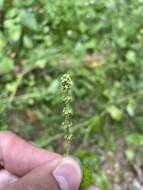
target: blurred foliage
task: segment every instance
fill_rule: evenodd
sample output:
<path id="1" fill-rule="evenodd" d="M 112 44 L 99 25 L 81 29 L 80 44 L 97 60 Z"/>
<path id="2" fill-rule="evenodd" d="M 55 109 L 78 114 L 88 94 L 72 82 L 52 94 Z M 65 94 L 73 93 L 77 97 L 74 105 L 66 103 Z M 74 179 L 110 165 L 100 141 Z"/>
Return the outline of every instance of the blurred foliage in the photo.
<path id="1" fill-rule="evenodd" d="M 75 154 L 82 158 L 89 160 L 92 166 L 100 166 L 100 161 L 101 152 L 96 151 L 97 155 L 95 157 L 95 144 L 106 151 L 115 149 L 114 141 L 118 138 L 125 137 L 125 144 L 143 145 L 142 127 L 143 119 L 143 101 L 142 97 L 143 93 L 143 22 L 143 0 L 86 0 L 55 0 L 53 4 L 53 0 L 27 0 L 23 1 L 15 0 L 0 0 L 0 96 L 0 129 L 10 129 L 31 140 L 42 147 L 54 148 L 62 139 L 62 129 L 60 126 L 63 119 L 62 114 L 62 106 L 61 94 L 59 86 L 59 79 L 63 73 L 68 72 L 71 74 L 74 81 L 73 100 L 73 108 L 75 113 L 73 117 L 75 146 L 77 150 Z M 109 190 L 109 185 L 106 175 L 99 172 L 98 181 L 103 190 Z M 133 157 L 133 151 L 130 147 L 125 154 L 129 159 Z M 62 152 L 62 146 L 55 150 Z M 88 147 L 93 147 L 90 151 Z M 98 171 L 98 167 L 94 169 Z"/>

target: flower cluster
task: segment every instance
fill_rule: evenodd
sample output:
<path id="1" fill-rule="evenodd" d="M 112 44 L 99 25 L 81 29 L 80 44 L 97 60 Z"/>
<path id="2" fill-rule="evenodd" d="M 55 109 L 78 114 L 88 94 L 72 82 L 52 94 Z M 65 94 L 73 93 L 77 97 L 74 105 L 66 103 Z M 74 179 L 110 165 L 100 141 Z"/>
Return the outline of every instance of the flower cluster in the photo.
<path id="1" fill-rule="evenodd" d="M 63 128 L 64 126 L 64 134 L 66 150 L 66 151 L 67 156 L 70 152 L 72 140 L 72 120 L 71 122 L 72 111 L 71 104 L 72 100 L 71 95 L 71 91 L 73 84 L 73 82 L 69 74 L 64 74 L 61 79 L 61 85 L 63 97 L 64 107 L 63 111 L 64 117 Z"/>

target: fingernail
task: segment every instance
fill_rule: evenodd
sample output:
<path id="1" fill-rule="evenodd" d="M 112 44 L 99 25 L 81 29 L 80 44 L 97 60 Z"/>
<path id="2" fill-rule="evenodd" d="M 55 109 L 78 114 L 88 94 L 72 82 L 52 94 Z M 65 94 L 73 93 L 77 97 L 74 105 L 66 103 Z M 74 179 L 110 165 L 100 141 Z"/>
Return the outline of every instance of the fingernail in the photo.
<path id="1" fill-rule="evenodd" d="M 100 189 L 93 185 L 91 186 L 86 190 L 100 190 Z"/>
<path id="2" fill-rule="evenodd" d="M 81 180 L 82 175 L 81 174 L 80 166 L 79 166 L 78 162 L 71 158 L 64 158 L 61 162 L 56 168 L 53 173 L 53 175 L 55 178 L 61 190 L 78 190 Z"/>

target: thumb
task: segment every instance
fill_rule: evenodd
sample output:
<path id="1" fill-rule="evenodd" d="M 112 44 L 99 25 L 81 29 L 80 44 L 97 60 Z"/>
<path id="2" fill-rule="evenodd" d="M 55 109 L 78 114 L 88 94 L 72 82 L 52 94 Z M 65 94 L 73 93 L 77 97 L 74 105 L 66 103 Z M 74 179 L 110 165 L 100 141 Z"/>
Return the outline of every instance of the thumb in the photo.
<path id="1" fill-rule="evenodd" d="M 63 159 L 59 159 L 51 161 L 33 170 L 29 173 L 13 184 L 8 188 L 6 189 L 9 190 L 78 190 L 80 184 L 81 178 L 82 177 L 80 168 L 77 162 L 71 158 L 61 158 Z"/>

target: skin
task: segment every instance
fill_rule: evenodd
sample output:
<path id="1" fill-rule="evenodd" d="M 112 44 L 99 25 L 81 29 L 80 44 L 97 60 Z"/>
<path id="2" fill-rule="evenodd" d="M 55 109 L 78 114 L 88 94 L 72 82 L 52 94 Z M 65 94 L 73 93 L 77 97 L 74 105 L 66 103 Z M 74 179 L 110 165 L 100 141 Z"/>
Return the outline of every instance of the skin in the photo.
<path id="1" fill-rule="evenodd" d="M 8 131 L 0 132 L 0 190 L 59 190 L 61 189 L 54 175 L 53 171 L 60 165 L 62 165 L 64 159 L 60 154 L 50 152 L 46 150 L 38 148 L 28 143 L 13 133 Z M 69 164 L 67 164 L 65 169 L 71 174 L 69 179 L 70 186 L 69 190 L 77 190 L 80 182 L 77 183 L 74 173 L 75 172 L 72 167 L 71 169 Z M 100 190 L 94 186 L 90 186 L 87 190 Z M 74 162 L 76 166 L 77 164 L 73 160 L 69 162 Z M 80 176 L 79 179 L 80 180 Z"/>

